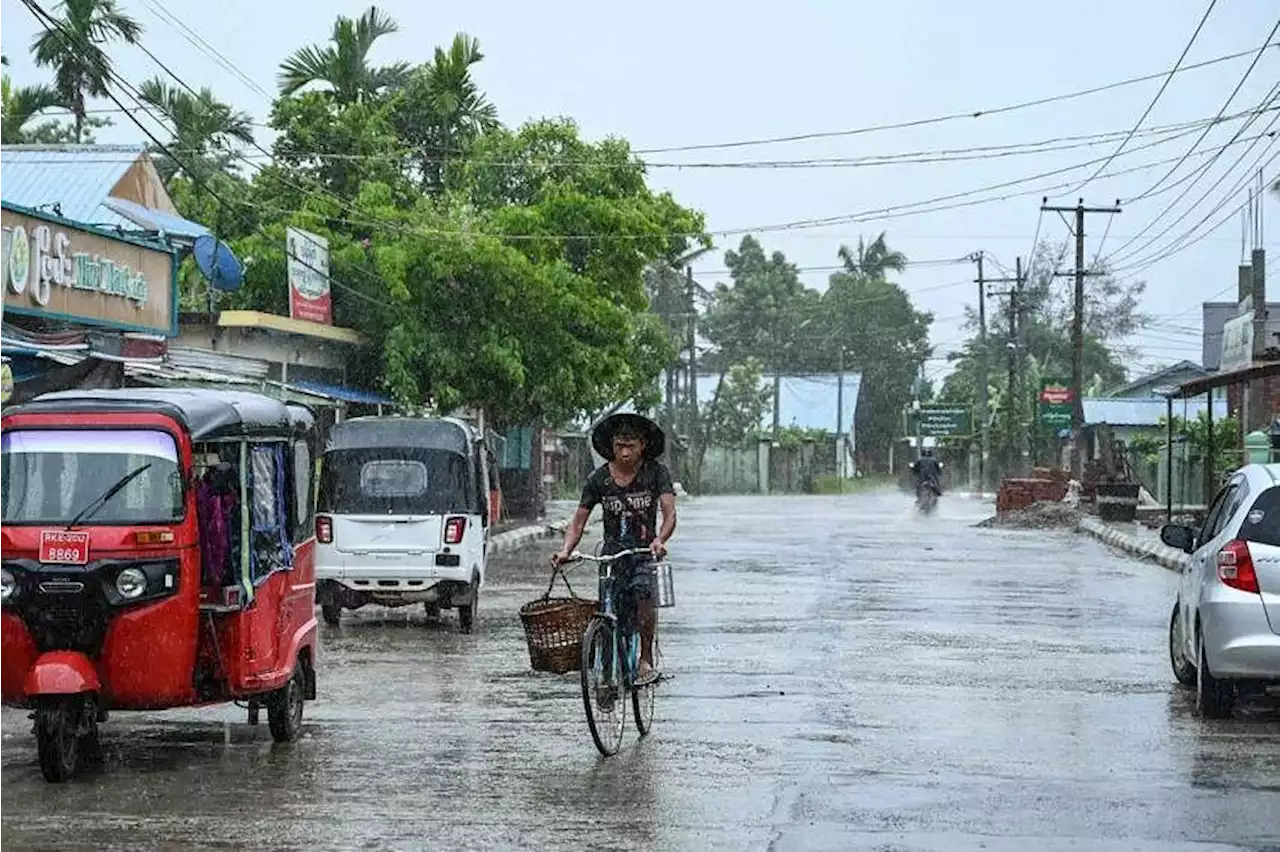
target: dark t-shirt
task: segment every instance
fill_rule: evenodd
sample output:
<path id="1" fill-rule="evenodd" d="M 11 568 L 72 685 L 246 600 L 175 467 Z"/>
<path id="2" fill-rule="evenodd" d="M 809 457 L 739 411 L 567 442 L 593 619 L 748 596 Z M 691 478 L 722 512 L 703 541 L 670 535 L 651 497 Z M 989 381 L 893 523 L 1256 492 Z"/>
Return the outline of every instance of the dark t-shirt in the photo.
<path id="1" fill-rule="evenodd" d="M 581 507 L 591 509 L 598 504 L 602 506 L 605 544 L 612 549 L 625 549 L 648 546 L 657 535 L 658 527 L 657 514 L 661 495 L 674 493 L 672 479 L 666 467 L 658 461 L 647 460 L 641 466 L 631 483 L 624 487 L 619 486 L 613 478 L 607 463 L 594 471 L 588 478 L 580 502 Z"/>

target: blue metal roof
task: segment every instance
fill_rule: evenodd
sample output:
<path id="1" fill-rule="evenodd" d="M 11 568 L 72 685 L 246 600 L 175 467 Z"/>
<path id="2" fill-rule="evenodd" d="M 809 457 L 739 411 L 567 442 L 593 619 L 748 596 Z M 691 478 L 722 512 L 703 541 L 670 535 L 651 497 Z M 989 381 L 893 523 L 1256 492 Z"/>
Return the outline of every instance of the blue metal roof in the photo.
<path id="1" fill-rule="evenodd" d="M 287 386 L 317 395 L 347 402 L 374 405 L 396 405 L 396 401 L 382 394 L 342 386 L 307 380 L 290 380 Z"/>
<path id="2" fill-rule="evenodd" d="M 1165 399 L 1158 397 L 1128 397 L 1104 398 L 1086 397 L 1083 401 L 1085 425 L 1106 423 L 1115 426 L 1157 426 L 1167 413 L 1167 404 Z M 1175 417 L 1189 419 L 1198 418 L 1199 414 L 1207 410 L 1207 402 L 1201 399 L 1185 401 L 1174 400 L 1173 412 Z M 1213 415 L 1216 420 L 1226 418 L 1228 411 L 1226 400 L 1218 397 L 1214 402 Z"/>
<path id="3" fill-rule="evenodd" d="M 122 227 L 135 231 L 139 227 L 126 217 L 104 206 L 105 199 L 146 149 L 142 146 L 81 146 L 63 147 L 6 146 L 0 153 L 0 198 L 7 202 L 31 208 L 57 204 L 64 218 L 83 223 Z"/>

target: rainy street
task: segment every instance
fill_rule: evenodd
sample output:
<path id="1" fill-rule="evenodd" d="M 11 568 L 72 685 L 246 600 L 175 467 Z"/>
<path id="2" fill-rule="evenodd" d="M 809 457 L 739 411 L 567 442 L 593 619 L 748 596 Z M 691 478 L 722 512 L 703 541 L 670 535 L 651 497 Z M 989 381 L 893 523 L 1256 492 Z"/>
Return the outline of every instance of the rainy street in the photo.
<path id="1" fill-rule="evenodd" d="M 1177 577 L 1074 534 L 975 529 L 991 506 L 945 496 L 935 517 L 917 517 L 906 494 L 885 492 L 854 496 L 684 500 L 673 546 L 677 607 L 662 611 L 661 643 L 668 680 L 661 685 L 654 733 L 641 743 L 631 728 L 619 755 L 603 760 L 591 744 L 576 677 L 531 673 L 517 610 L 544 590 L 550 540 L 493 565 L 475 636 L 459 635 L 454 614 L 428 622 L 420 608 L 361 610 L 323 634 L 318 701 L 306 706 L 307 736 L 294 746 L 273 746 L 265 726 L 250 728 L 236 707 L 113 717 L 103 728 L 106 768 L 69 784 L 49 785 L 41 779 L 25 714 L 8 708 L 3 714 L 3 841 L 5 849 L 507 849 L 1087 850 L 1280 849 L 1280 713 L 1262 706 L 1224 723 L 1196 719 L 1191 694 L 1175 686 L 1168 669 L 1165 629 Z"/>

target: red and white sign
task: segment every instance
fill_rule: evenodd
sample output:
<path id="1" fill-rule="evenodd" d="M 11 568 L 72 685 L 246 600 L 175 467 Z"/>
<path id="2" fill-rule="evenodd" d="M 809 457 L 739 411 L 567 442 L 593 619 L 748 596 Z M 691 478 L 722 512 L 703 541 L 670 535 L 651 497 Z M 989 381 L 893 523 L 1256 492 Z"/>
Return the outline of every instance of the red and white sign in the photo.
<path id="1" fill-rule="evenodd" d="M 332 304 L 329 273 L 329 249 L 327 239 L 299 228 L 286 228 L 286 250 L 287 272 L 290 300 L 290 314 L 292 318 L 328 325 L 332 325 Z"/>
<path id="2" fill-rule="evenodd" d="M 88 532 L 67 531 L 63 530 L 51 531 L 42 531 L 39 545 L 38 558 L 41 563 L 50 564 L 85 565 L 89 560 L 89 550 L 90 536 Z"/>
<path id="3" fill-rule="evenodd" d="M 1047 404 L 1067 404 L 1073 402 L 1073 394 L 1070 388 L 1059 386 L 1047 386 L 1042 389 L 1040 395 L 1040 402 Z"/>

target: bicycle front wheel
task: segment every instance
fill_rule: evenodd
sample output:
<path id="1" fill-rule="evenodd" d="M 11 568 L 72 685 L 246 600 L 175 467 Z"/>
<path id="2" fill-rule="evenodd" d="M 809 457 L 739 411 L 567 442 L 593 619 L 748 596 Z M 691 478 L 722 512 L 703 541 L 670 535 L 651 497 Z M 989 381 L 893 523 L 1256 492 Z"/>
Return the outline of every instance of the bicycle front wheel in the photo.
<path id="1" fill-rule="evenodd" d="M 613 628 L 607 621 L 598 618 L 592 620 L 585 631 L 583 639 L 581 677 L 585 712 L 593 741 L 602 755 L 611 757 L 619 750 L 625 729 L 626 719 L 626 696 L 622 687 L 623 671 Z"/>

